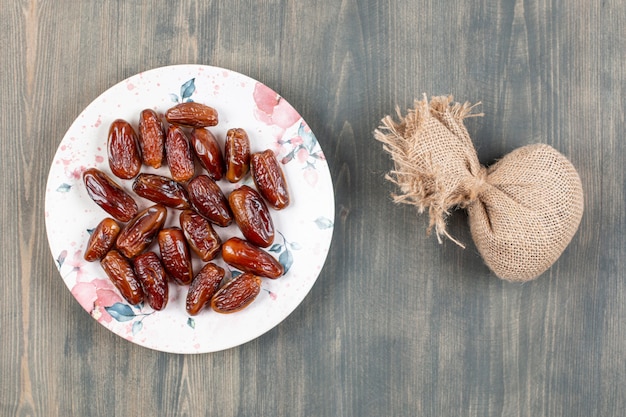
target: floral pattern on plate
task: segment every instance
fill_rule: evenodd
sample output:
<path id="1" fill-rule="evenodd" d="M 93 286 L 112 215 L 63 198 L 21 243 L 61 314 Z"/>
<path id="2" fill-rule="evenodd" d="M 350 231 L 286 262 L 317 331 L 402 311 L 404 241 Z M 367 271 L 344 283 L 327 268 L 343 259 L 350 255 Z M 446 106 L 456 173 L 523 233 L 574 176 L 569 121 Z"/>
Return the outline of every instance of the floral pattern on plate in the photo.
<path id="1" fill-rule="evenodd" d="M 50 169 L 45 196 L 45 221 L 50 248 L 61 276 L 71 293 L 85 310 L 102 325 L 127 340 L 155 350 L 178 353 L 200 353 L 217 351 L 234 347 L 258 337 L 276 326 L 296 308 L 314 285 L 326 259 L 332 237 L 334 222 L 334 197 L 331 177 L 322 149 L 308 125 L 290 104 L 270 88 L 242 74 L 216 67 L 197 65 L 177 65 L 154 69 L 133 76 L 106 90 L 80 114 L 70 127 L 58 148 Z M 174 103 L 197 101 L 218 109 L 220 123 L 210 129 L 222 144 L 227 129 L 240 126 L 249 133 L 252 152 L 272 149 L 281 163 L 287 179 L 292 201 L 289 207 L 280 211 L 271 210 L 277 232 L 275 241 L 267 250 L 282 263 L 286 271 L 284 276 L 275 280 L 264 279 L 261 293 L 249 307 L 237 313 L 225 315 L 206 309 L 193 318 L 185 312 L 186 287 L 170 283 L 169 301 L 165 309 L 156 312 L 145 303 L 130 305 L 123 299 L 97 263 L 85 262 L 83 252 L 91 231 L 106 214 L 88 197 L 82 182 L 82 172 L 89 167 L 97 167 L 109 173 L 106 151 L 108 128 L 113 119 L 122 118 L 137 126 L 140 110 L 151 108 L 161 115 Z M 235 225 L 216 229 L 223 239 L 242 235 Z M 153 204 L 131 193 L 131 181 L 121 182 L 143 207 Z M 169 175 L 166 166 L 157 170 L 143 166 L 142 171 Z M 219 181 L 226 194 L 239 185 Z M 227 277 L 240 273 L 217 260 L 227 271 Z M 169 215 L 166 226 L 175 224 L 177 216 Z M 197 258 L 193 265 L 196 273 L 202 265 Z M 249 175 L 243 183 L 253 184 Z"/>

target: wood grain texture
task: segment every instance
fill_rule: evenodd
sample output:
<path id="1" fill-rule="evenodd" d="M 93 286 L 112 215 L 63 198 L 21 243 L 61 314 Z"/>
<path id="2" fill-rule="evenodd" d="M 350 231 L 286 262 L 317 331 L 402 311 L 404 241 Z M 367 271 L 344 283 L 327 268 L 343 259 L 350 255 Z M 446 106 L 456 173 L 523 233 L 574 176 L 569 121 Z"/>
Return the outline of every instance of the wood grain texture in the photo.
<path id="1" fill-rule="evenodd" d="M 623 416 L 626 409 L 626 287 L 624 115 L 626 111 L 626 17 L 622 2 L 506 0 L 464 2 L 351 0 L 312 2 L 298 0 L 182 1 L 9 0 L 0 7 L 2 58 L 0 62 L 1 187 L 2 191 L 0 229 L 4 235 L 0 260 L 4 282 L 0 297 L 0 416 L 201 415 L 242 416 Z M 49 166 L 64 133 L 81 110 L 108 87 L 142 70 L 178 63 L 198 63 L 226 67 L 258 79 L 280 93 L 304 116 L 320 141 L 330 165 L 336 193 L 336 221 L 331 253 L 315 287 L 294 313 L 269 333 L 240 347 L 212 354 L 184 356 L 151 351 L 127 342 L 103 328 L 81 309 L 61 280 L 47 246 L 44 222 L 44 192 Z M 424 235 L 428 220 L 411 209 L 391 203 L 392 185 L 383 178 L 392 163 L 371 135 L 382 117 L 410 106 L 423 95 L 454 94 L 459 101 L 481 102 L 485 116 L 467 122 L 481 161 L 487 165 L 516 147 L 535 142 L 549 143 L 570 158 L 582 176 L 586 207 L 580 229 L 559 261 L 536 281 L 521 285 L 502 282 L 489 273 L 473 246 L 463 211 L 451 215 L 449 231 L 469 246 L 465 250 Z"/>

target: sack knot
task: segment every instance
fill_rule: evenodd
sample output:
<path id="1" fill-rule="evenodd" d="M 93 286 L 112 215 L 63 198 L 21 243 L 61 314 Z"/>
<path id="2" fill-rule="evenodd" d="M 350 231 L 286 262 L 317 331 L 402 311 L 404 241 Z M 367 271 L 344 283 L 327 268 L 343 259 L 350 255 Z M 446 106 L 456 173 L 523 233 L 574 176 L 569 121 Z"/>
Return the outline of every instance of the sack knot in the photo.
<path id="1" fill-rule="evenodd" d="M 468 193 L 463 203 L 458 204 L 464 208 L 468 206 L 472 203 L 479 199 L 480 195 L 485 191 L 488 186 L 488 172 L 485 166 L 480 165 L 480 169 L 472 178 L 472 183 L 469 187 Z"/>

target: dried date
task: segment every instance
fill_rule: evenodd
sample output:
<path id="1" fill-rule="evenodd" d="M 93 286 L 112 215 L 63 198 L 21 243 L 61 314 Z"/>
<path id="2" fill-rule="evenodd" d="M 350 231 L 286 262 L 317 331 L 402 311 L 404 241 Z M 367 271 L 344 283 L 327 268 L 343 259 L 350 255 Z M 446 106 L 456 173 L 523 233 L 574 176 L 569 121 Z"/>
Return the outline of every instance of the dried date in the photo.
<path id="1" fill-rule="evenodd" d="M 114 219 L 106 217 L 93 230 L 87 244 L 84 254 L 84 259 L 90 262 L 100 260 L 113 248 L 116 239 L 121 229 L 118 223 Z"/>
<path id="2" fill-rule="evenodd" d="M 251 304 L 256 298 L 260 292 L 261 286 L 261 278 L 251 273 L 243 273 L 230 281 L 218 290 L 211 300 L 211 306 L 214 311 L 225 314 L 232 313 L 239 311 Z"/>
<path id="3" fill-rule="evenodd" d="M 207 263 L 198 273 L 194 278 L 190 285 L 186 299 L 186 311 L 191 315 L 196 315 L 206 306 L 217 291 L 221 282 L 225 275 L 225 270 L 213 263 Z"/>
<path id="4" fill-rule="evenodd" d="M 226 166 L 226 171 L 225 176 L 228 181 L 232 183 L 238 182 L 240 180 L 248 173 L 250 164 L 250 143 L 249 138 L 245 130 L 240 128 L 231 128 L 226 132 L 225 147 L 225 151 L 224 155 Z"/>
<path id="5" fill-rule="evenodd" d="M 143 163 L 156 169 L 161 167 L 164 156 L 165 132 L 162 121 L 154 110 L 150 109 L 145 109 L 140 113 L 139 126 L 139 142 Z"/>
<path id="6" fill-rule="evenodd" d="M 265 251 L 240 238 L 232 237 L 222 244 L 222 258 L 228 264 L 242 271 L 251 273 L 272 279 L 276 279 L 284 274 L 284 267 L 278 261 Z"/>
<path id="7" fill-rule="evenodd" d="M 107 143 L 108 159 L 111 172 L 120 179 L 129 179 L 133 178 L 139 173 L 142 163 L 141 153 L 136 132 L 127 120 L 117 119 L 110 126 Z"/>
<path id="8" fill-rule="evenodd" d="M 157 204 L 143 210 L 129 222 L 125 226 L 117 237 L 116 244 L 119 251 L 126 257 L 131 259 L 138 255 L 150 245 L 163 226 L 167 216 L 167 210 L 163 205 Z"/>
<path id="9" fill-rule="evenodd" d="M 187 192 L 183 185 L 169 178 L 154 174 L 140 173 L 135 179 L 132 187 L 134 192 L 139 196 L 160 204 L 173 208 L 182 210 L 190 208 L 190 204 Z"/>
<path id="10" fill-rule="evenodd" d="M 221 152 L 220 147 L 214 135 L 208 130 L 204 128 L 197 128 L 192 130 L 190 137 L 192 145 L 200 163 L 202 166 L 213 180 L 218 181 L 223 177 L 225 169 L 224 159 Z"/>
<path id="11" fill-rule="evenodd" d="M 89 168 L 83 172 L 83 180 L 88 194 L 93 201 L 114 218 L 122 222 L 126 222 L 133 218 L 138 212 L 138 206 L 134 199 L 118 184 L 106 174 L 96 168 Z"/>
<path id="12" fill-rule="evenodd" d="M 197 102 L 186 102 L 184 103 L 180 103 L 173 107 L 167 110 L 165 115 L 166 119 L 169 123 L 191 127 L 208 127 L 218 125 L 218 113 L 214 108 Z"/>
<path id="13" fill-rule="evenodd" d="M 246 239 L 255 245 L 262 247 L 268 247 L 274 241 L 274 225 L 268 208 L 264 201 L 258 192 L 249 186 L 244 185 L 231 192 L 228 198 L 229 204 L 236 222 Z"/>
<path id="14" fill-rule="evenodd" d="M 283 172 L 273 152 L 269 149 L 262 152 L 252 154 L 250 164 L 254 182 L 259 192 L 269 204 L 269 205 L 278 210 L 282 209 L 288 206 L 290 201 L 287 183 Z"/>
<path id="15" fill-rule="evenodd" d="M 135 305 L 139 304 L 144 298 L 144 293 L 131 265 L 130 261 L 123 256 L 117 250 L 113 249 L 99 262 L 109 278 L 122 295 L 130 304 Z"/>
<path id="16" fill-rule="evenodd" d="M 195 210 L 205 218 L 213 223 L 223 227 L 227 226 L 233 222 L 233 216 L 227 200 L 218 184 L 206 175 L 198 175 L 188 183 L 187 188 L 190 200 Z"/>
<path id="17" fill-rule="evenodd" d="M 221 239 L 209 221 L 199 214 L 192 210 L 185 210 L 180 213 L 179 222 L 190 248 L 205 262 L 214 259 L 219 252 L 221 245 Z"/>
<path id="18" fill-rule="evenodd" d="M 147 302 L 155 310 L 161 310 L 166 306 L 168 299 L 168 295 L 169 289 L 165 270 L 159 258 L 155 252 L 145 252 L 137 256 L 134 260 L 134 268 L 137 278 L 140 283 Z"/>
<path id="19" fill-rule="evenodd" d="M 191 257 L 188 246 L 183 233 L 181 229 L 173 227 L 171 228 L 165 228 L 160 231 L 158 235 L 158 242 L 162 261 L 166 271 L 176 282 L 182 285 L 187 285 L 191 283 L 193 278 L 193 270 Z"/>
<path id="20" fill-rule="evenodd" d="M 180 126 L 170 125 L 168 128 L 165 144 L 166 160 L 172 177 L 175 181 L 182 182 L 186 182 L 194 176 L 195 170 L 194 156 L 192 152 L 192 149 L 186 134 Z"/>

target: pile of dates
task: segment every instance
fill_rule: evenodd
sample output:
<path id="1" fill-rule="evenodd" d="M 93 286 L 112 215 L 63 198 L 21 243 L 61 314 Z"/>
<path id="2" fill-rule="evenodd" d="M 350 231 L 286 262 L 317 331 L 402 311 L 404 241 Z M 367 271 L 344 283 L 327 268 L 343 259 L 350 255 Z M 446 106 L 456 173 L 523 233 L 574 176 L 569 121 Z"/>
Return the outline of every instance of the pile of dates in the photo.
<path id="1" fill-rule="evenodd" d="M 191 315 L 196 315 L 207 306 L 220 313 L 231 313 L 247 307 L 260 293 L 262 277 L 276 279 L 284 274 L 284 267 L 265 250 L 274 241 L 274 227 L 269 207 L 278 211 L 289 205 L 289 195 L 284 175 L 275 156 L 271 150 L 251 154 L 249 137 L 244 129 L 232 128 L 227 131 L 223 153 L 217 140 L 208 128 L 218 124 L 218 113 L 214 108 L 197 102 L 185 102 L 168 109 L 164 121 L 155 111 L 148 109 L 141 111 L 137 132 L 128 121 L 118 119 L 111 124 L 107 140 L 108 161 L 111 173 L 120 180 L 132 180 L 132 191 L 155 204 L 140 210 L 136 200 L 113 178 L 97 168 L 86 169 L 83 174 L 84 185 L 91 199 L 112 217 L 104 218 L 93 230 L 83 256 L 89 262 L 99 261 L 104 271 L 125 299 L 134 306 L 145 300 L 155 310 L 162 310 L 168 302 L 168 281 L 188 287 L 185 310 Z M 239 183 L 250 172 L 256 187 L 241 184 L 226 196 L 216 181 L 224 179 L 231 183 Z M 235 222 L 244 238 L 232 237 L 223 242 L 214 228 L 228 226 Z M 220 253 L 224 262 L 242 273 L 225 280 L 225 270 L 213 261 Z M 140 172 L 143 165 L 157 169 L 165 164 L 171 176 Z M 168 213 L 178 215 L 178 226 L 164 227 Z M 192 259 L 196 256 L 203 261 L 203 267 L 194 275 Z"/>

